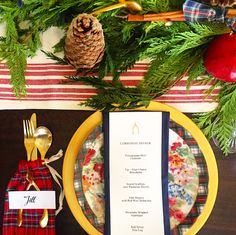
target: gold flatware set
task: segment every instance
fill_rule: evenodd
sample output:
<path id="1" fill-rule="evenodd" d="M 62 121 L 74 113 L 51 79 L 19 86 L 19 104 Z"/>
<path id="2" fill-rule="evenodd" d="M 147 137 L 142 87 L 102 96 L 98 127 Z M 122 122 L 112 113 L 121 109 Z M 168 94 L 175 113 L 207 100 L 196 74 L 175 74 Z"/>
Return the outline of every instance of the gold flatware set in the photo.
<path id="1" fill-rule="evenodd" d="M 44 160 L 46 154 L 52 142 L 52 134 L 48 128 L 41 126 L 37 128 L 37 120 L 36 115 L 37 114 L 33 113 L 30 120 L 23 120 L 24 143 L 27 155 L 27 161 L 32 161 L 37 160 L 38 156 L 37 155 L 37 149 L 41 155 L 41 159 Z M 33 173 L 29 169 L 26 174 L 26 179 L 28 182 L 28 186 L 27 184 L 26 191 L 28 191 L 32 186 L 36 191 L 40 191 L 39 187 L 38 187 L 33 178 Z M 44 208 L 41 218 L 39 222 L 41 228 L 45 228 L 47 226 L 48 222 L 48 210 Z M 23 220 L 23 209 L 19 209 L 18 216 L 18 220 L 17 222 L 19 227 L 22 226 Z"/>

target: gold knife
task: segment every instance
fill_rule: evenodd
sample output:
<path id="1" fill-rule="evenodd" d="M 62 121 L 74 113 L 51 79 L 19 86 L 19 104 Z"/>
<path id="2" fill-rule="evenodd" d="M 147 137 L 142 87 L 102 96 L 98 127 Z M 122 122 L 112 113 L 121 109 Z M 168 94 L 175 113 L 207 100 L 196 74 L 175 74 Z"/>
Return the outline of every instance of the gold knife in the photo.
<path id="1" fill-rule="evenodd" d="M 37 120 L 36 113 L 33 113 L 31 116 L 30 120 L 33 125 L 34 129 L 34 131 L 37 127 Z M 37 160 L 37 147 L 35 146 L 32 152 L 31 159 L 31 161 Z"/>

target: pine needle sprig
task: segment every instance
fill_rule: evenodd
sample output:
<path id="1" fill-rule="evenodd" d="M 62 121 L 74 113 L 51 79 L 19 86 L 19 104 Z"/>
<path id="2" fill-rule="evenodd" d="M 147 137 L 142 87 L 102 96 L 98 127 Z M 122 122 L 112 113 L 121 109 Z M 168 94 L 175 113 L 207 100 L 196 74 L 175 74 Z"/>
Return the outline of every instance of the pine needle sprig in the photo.
<path id="1" fill-rule="evenodd" d="M 122 8 L 101 14 L 97 16 L 103 27 L 106 43 L 105 54 L 101 63 L 94 71 L 87 71 L 79 74 L 84 74 L 84 76 L 72 76 L 68 79 L 82 82 L 96 88 L 98 93 L 83 103 L 95 109 L 108 110 L 118 108 L 134 108 L 148 105 L 152 99 L 165 93 L 184 76 L 188 74 L 187 85 L 187 90 L 195 80 L 200 84 L 211 84 L 210 88 L 205 92 L 206 96 L 211 95 L 215 89 L 221 87 L 220 93 L 216 96 L 216 100 L 219 104 L 216 109 L 210 112 L 196 116 L 196 121 L 209 138 L 215 137 L 224 153 L 227 154 L 229 149 L 229 139 L 232 133 L 232 126 L 236 119 L 236 84 L 218 82 L 204 72 L 203 56 L 210 42 L 218 35 L 229 33 L 230 29 L 223 24 L 214 22 L 201 24 L 182 22 L 176 22 L 168 26 L 162 22 L 129 22 L 123 17 L 130 13 L 127 9 Z M 14 0 L 3 0 L 0 5 L 0 22 L 6 24 L 6 35 L 0 38 L 0 58 L 8 67 L 11 74 L 11 82 L 13 90 L 17 97 L 23 97 L 26 93 L 26 83 L 24 75 L 27 63 L 27 58 L 34 56 L 37 50 L 41 47 L 40 34 L 55 25 L 66 31 L 69 24 L 75 16 L 84 12 L 89 13 L 107 6 L 117 3 L 117 0 L 73 0 L 46 0 L 25 0 L 23 7 L 19 8 Z M 120 80 L 120 74 L 130 68 L 138 61 L 147 58 L 151 60 L 148 70 L 144 78 L 137 87 L 125 87 Z M 137 0 L 143 7 L 141 14 L 173 11 L 182 9 L 183 0 Z M 60 64 L 67 64 L 66 60 L 50 52 L 44 52 L 49 58 Z M 55 47 L 55 53 L 64 51 L 65 35 Z M 113 75 L 112 81 L 102 80 L 109 73 Z M 85 76 L 96 70 L 97 76 Z M 199 75 L 203 78 L 198 80 Z"/>
<path id="2" fill-rule="evenodd" d="M 221 110 L 223 112 L 227 115 L 229 119 L 236 120 L 236 85 L 235 83 L 231 83 L 223 86 L 221 92 L 219 96 L 219 100 L 222 107 Z"/>
<path id="3" fill-rule="evenodd" d="M 177 55 L 189 49 L 195 48 L 208 43 L 212 40 L 212 37 L 218 35 L 226 33 L 229 33 L 229 28 L 227 27 L 223 24 L 213 24 L 211 23 L 199 24 L 195 23 L 197 24 L 190 24 L 192 28 L 192 31 L 180 32 L 182 33 L 177 34 L 175 38 L 172 40 L 172 44 L 177 45 L 170 50 L 170 54 Z"/>
<path id="4" fill-rule="evenodd" d="M 143 0 L 139 0 L 139 2 L 143 7 L 145 9 L 143 13 L 150 12 L 165 12 L 170 10 L 170 7 L 169 0 L 148 0 L 150 1 Z"/>
<path id="5" fill-rule="evenodd" d="M 64 49 L 64 45 L 65 43 L 66 33 L 60 40 L 58 43 L 53 46 L 53 52 L 55 53 L 62 52 Z"/>
<path id="6" fill-rule="evenodd" d="M 11 77 L 10 82 L 12 85 L 14 94 L 19 98 L 26 95 L 26 91 L 25 78 L 24 74 L 27 64 L 27 54 L 26 56 L 25 52 L 24 48 L 23 50 L 21 45 L 15 45 L 15 48 L 10 52 L 6 58 L 7 59 L 6 64 L 8 67 L 11 74 Z"/>
<path id="7" fill-rule="evenodd" d="M 151 98 L 147 96 L 141 96 L 137 92 L 137 96 L 129 93 L 129 92 L 126 87 L 126 89 L 116 89 L 111 92 L 109 91 L 111 90 L 105 90 L 101 93 L 99 93 L 84 102 L 83 105 L 96 109 L 101 110 L 113 110 L 118 108 L 122 110 L 125 109 L 132 109 L 144 106 L 147 107 L 151 100 Z"/>
<path id="8" fill-rule="evenodd" d="M 114 80 L 118 80 L 121 73 L 134 65 L 140 58 L 141 53 L 147 48 L 145 46 L 141 46 L 139 40 L 145 33 L 144 29 L 142 24 L 135 24 L 131 22 L 128 22 L 128 26 L 124 28 L 123 27 L 124 22 L 116 18 L 111 19 L 104 19 L 102 22 L 104 26 L 109 24 L 108 28 L 104 27 L 105 39 L 105 52 L 104 61 L 101 63 L 106 72 L 102 74 L 100 71 L 100 78 L 103 74 L 104 77 L 107 73 L 112 73 Z M 107 65 L 104 68 L 104 62 Z M 101 71 L 101 69 L 98 70 Z"/>
<path id="9" fill-rule="evenodd" d="M 203 131 L 205 135 L 209 138 L 215 138 L 224 154 L 228 156 L 229 150 L 229 144 L 232 137 L 233 132 L 234 124 L 236 120 L 236 83 L 225 83 L 221 82 L 221 90 L 217 97 L 217 100 L 219 103 L 216 109 L 210 112 L 195 115 L 194 120 Z"/>
<path id="10" fill-rule="evenodd" d="M 102 110 L 109 110 L 117 108 L 122 109 L 128 109 L 126 108 L 133 109 L 142 106 L 146 106 L 151 102 L 152 97 L 140 93 L 140 91 L 136 88 L 128 87 L 124 87 L 122 83 L 117 81 L 110 82 L 102 80 L 97 77 L 93 76 L 68 76 L 66 77 L 74 81 L 79 81 L 92 86 L 98 90 L 98 94 L 97 94 L 86 100 L 83 104 L 92 108 Z"/>
<path id="11" fill-rule="evenodd" d="M 103 80 L 98 78 L 99 77 L 93 76 L 66 76 L 66 78 L 70 79 L 70 80 L 82 82 L 88 85 L 91 85 L 96 88 L 100 90 L 105 90 L 110 89 L 114 90 L 115 88 L 112 84 Z"/>
<path id="12" fill-rule="evenodd" d="M 221 108 L 219 107 L 213 111 L 206 113 L 199 114 L 195 115 L 194 121 L 195 121 L 204 133 L 209 139 L 214 138 L 215 140 L 218 144 L 225 156 L 227 156 L 229 152 L 229 141 L 232 136 L 233 120 L 228 118 L 221 112 Z"/>
<path id="13" fill-rule="evenodd" d="M 25 80 L 24 76 L 24 72 L 26 68 L 26 62 L 28 54 L 25 51 L 24 45 L 21 45 L 18 41 L 18 35 L 14 20 L 15 19 L 11 16 L 15 14 L 14 10 L 10 7 L 6 7 L 1 9 L 8 10 L 2 17 L 3 17 L 7 24 L 6 37 L 2 37 L 0 41 L 0 56 L 1 60 L 6 60 L 6 64 L 8 67 L 10 71 L 11 75 L 10 83 L 11 83 L 13 87 L 13 91 L 17 97 L 20 97 L 25 95 L 26 93 Z"/>
<path id="14" fill-rule="evenodd" d="M 158 57 L 152 61 L 147 73 L 146 74 L 143 81 L 141 82 L 139 86 L 142 91 L 147 94 L 151 94 L 155 97 L 159 96 L 168 91 L 172 87 L 184 76 L 186 76 L 195 64 L 201 57 L 202 50 L 198 49 L 188 50 L 183 53 L 179 54 L 178 56 L 174 55 L 169 57 L 163 58 Z"/>
<path id="15" fill-rule="evenodd" d="M 182 33 L 186 33 L 190 31 L 191 31 L 191 29 L 187 23 L 183 22 L 173 23 L 170 27 L 166 27 L 164 23 L 156 22 L 152 22 L 154 23 L 147 23 L 144 27 L 146 35 L 145 36 L 140 42 L 142 46 L 147 45 L 148 45 L 141 56 L 143 57 L 141 58 L 155 58 L 158 53 L 170 54 L 171 50 L 173 50 L 173 48 L 179 44 L 175 44 L 177 43 L 181 43 L 182 42 L 182 38 L 178 38 L 179 36 L 178 35 Z"/>
<path id="16" fill-rule="evenodd" d="M 143 0 L 139 0 L 136 2 L 139 2 L 141 6 L 142 6 L 144 10 L 143 10 L 142 14 L 144 14 L 148 12 L 165 12 L 173 10 L 180 9 L 182 8 L 183 0 L 178 1 L 172 0 L 148 0 L 150 1 Z"/>
<path id="17" fill-rule="evenodd" d="M 204 133 L 207 137 L 212 138 L 214 134 L 213 135 L 214 124 L 216 120 L 218 111 L 217 109 L 214 110 L 210 112 L 204 113 L 202 113 L 194 114 L 194 118 L 193 119 L 197 124 L 199 127 Z"/>
<path id="18" fill-rule="evenodd" d="M 142 56 L 147 56 L 153 59 L 143 81 L 140 85 L 140 89 L 147 94 L 151 94 L 155 96 L 162 94 L 167 91 L 184 75 L 189 75 L 187 90 L 190 86 L 190 83 L 197 78 L 200 74 L 204 72 L 203 61 L 202 59 L 208 44 L 212 39 L 213 36 L 227 32 L 228 32 L 228 28 L 221 24 L 216 26 L 210 23 L 205 24 L 189 24 L 189 27 L 185 27 L 186 31 L 171 34 L 171 27 L 165 31 L 166 36 L 158 38 L 152 38 L 145 41 L 145 43 L 149 44 L 148 49 L 144 52 Z M 163 93 L 160 93 L 162 89 Z"/>
<path id="19" fill-rule="evenodd" d="M 211 86 L 206 90 L 205 91 L 205 95 L 206 99 L 207 97 L 212 95 L 215 90 L 215 89 L 219 89 L 220 90 L 222 86 L 222 84 L 223 82 L 219 80 L 214 79 L 212 76 L 208 75 L 206 75 L 202 76 L 203 80 L 202 78 L 202 84 L 211 84 Z M 219 97 L 216 97 L 214 98 L 215 102 L 218 102 Z M 212 83 L 213 80 L 213 85 Z"/>
<path id="20" fill-rule="evenodd" d="M 66 58 L 62 58 L 57 56 L 53 53 L 51 52 L 47 52 L 43 50 L 41 50 L 48 58 L 54 60 L 56 64 L 64 65 L 68 65 L 69 64 Z"/>
<path id="21" fill-rule="evenodd" d="M 186 89 L 189 90 L 193 81 L 200 76 L 201 76 L 205 73 L 205 69 L 203 63 L 203 59 L 200 55 L 198 58 L 196 58 L 195 62 L 191 68 L 188 74 Z M 204 55 L 204 50 L 203 53 Z"/>

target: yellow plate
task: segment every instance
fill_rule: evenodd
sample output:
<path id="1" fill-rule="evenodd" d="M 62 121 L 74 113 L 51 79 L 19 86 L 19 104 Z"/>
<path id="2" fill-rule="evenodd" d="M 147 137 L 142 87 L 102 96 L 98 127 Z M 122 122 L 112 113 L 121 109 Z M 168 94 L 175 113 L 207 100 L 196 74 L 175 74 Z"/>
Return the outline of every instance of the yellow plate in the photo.
<path id="1" fill-rule="evenodd" d="M 173 108 L 164 104 L 156 102 L 152 102 L 147 108 L 140 108 L 137 110 L 145 110 L 166 111 L 170 112 L 170 118 L 175 122 L 185 128 L 193 137 L 197 141 L 198 145 L 204 156 L 207 165 L 208 171 L 209 180 L 208 185 L 208 194 L 207 198 L 206 203 L 202 212 L 198 217 L 195 223 L 191 227 L 184 235 L 193 235 L 197 233 L 201 228 L 204 224 L 208 218 L 213 208 L 216 199 L 218 186 L 218 174 L 217 167 L 214 154 L 208 141 L 204 135 L 198 127 L 187 116 Z M 80 206 L 76 197 L 74 186 L 74 168 L 77 157 L 80 150 L 84 142 L 92 131 L 102 122 L 102 116 L 101 112 L 97 111 L 87 118 L 77 130 L 74 134 L 70 142 L 66 151 L 63 166 L 63 182 L 65 193 L 66 199 L 71 210 L 74 216 L 83 229 L 90 235 L 102 235 L 88 220 L 84 214 Z"/>

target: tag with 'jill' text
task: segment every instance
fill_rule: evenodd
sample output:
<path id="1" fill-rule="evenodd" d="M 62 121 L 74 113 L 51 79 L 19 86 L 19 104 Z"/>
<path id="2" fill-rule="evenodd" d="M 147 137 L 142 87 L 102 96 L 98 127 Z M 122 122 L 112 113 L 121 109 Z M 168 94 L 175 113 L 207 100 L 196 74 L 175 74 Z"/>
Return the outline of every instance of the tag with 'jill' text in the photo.
<path id="1" fill-rule="evenodd" d="M 56 208 L 55 191 L 10 191 L 9 194 L 9 209 L 54 209 Z"/>

